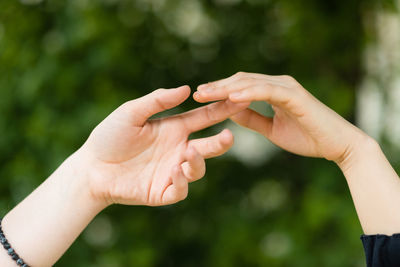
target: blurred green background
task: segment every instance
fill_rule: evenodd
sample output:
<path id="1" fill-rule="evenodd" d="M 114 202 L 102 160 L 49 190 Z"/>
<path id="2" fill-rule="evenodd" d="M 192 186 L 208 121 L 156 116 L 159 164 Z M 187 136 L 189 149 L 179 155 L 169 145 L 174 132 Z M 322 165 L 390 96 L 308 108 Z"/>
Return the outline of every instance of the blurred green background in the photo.
<path id="1" fill-rule="evenodd" d="M 83 143 L 93 128 L 108 114 L 125 101 L 139 97 L 161 87 L 168 88 L 188 84 L 193 88 L 202 83 L 222 78 L 241 71 L 292 75 L 316 96 L 350 121 L 354 121 L 357 88 L 363 76 L 363 51 L 366 43 L 375 38 L 365 30 L 365 13 L 374 12 L 374 1 L 296 0 L 88 0 L 53 1 L 28 0 L 0 0 L 0 172 L 0 211 L 3 215 L 33 190 L 67 157 Z M 362 232 L 345 180 L 335 164 L 319 159 L 303 158 L 280 150 L 253 133 L 241 129 L 230 122 L 201 132 L 202 136 L 212 135 L 224 127 L 232 128 L 238 141 L 228 155 L 208 161 L 208 171 L 205 178 L 191 185 L 188 199 L 175 205 L 161 208 L 112 206 L 99 215 L 55 266 L 97 266 L 104 267 L 133 266 L 143 267 L 174 266 L 310 266 L 365 266 L 364 255 L 359 237 Z M 177 112 L 200 106 L 189 99 Z M 266 105 L 256 107 L 267 110 Z"/>

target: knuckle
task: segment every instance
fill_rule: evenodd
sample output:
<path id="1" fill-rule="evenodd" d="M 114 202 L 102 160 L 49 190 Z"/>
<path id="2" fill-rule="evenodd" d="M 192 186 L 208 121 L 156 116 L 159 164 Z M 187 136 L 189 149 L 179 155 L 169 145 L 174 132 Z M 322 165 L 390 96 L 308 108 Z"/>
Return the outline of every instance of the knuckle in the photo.
<path id="1" fill-rule="evenodd" d="M 250 86 L 255 86 L 261 84 L 262 86 L 263 82 L 258 79 L 254 77 L 248 76 L 246 76 L 246 77 L 241 80 L 243 80 L 243 84 L 248 86 L 252 85 Z"/>
<path id="2" fill-rule="evenodd" d="M 162 109 L 166 109 L 168 108 L 165 104 L 160 98 L 161 97 L 157 96 L 154 98 L 154 101 L 159 108 Z"/>
<path id="3" fill-rule="evenodd" d="M 284 80 L 289 80 L 293 78 L 289 75 L 281 75 L 280 78 L 282 78 Z"/>
<path id="4" fill-rule="evenodd" d="M 213 156 L 217 155 L 223 150 L 223 146 L 218 142 L 213 142 L 209 141 L 208 144 L 208 149 L 211 156 Z"/>
<path id="5" fill-rule="evenodd" d="M 293 84 L 298 82 L 291 76 L 289 75 L 283 75 L 281 76 L 282 80 L 283 80 L 288 83 L 289 83 Z"/>
<path id="6" fill-rule="evenodd" d="M 240 84 L 241 87 L 245 87 L 249 85 L 253 85 L 256 84 L 257 80 L 255 77 L 247 76 L 243 76 L 239 78 Z"/>
<path id="7" fill-rule="evenodd" d="M 246 76 L 246 72 L 241 71 L 237 72 L 234 76 L 236 76 L 238 78 L 244 78 L 242 77 Z"/>
<path id="8" fill-rule="evenodd" d="M 161 88 L 155 90 L 150 94 L 154 97 L 158 97 L 160 96 L 167 91 L 167 89 Z"/>
<path id="9" fill-rule="evenodd" d="M 278 76 L 279 78 L 285 81 L 286 81 L 290 80 L 291 76 L 289 75 L 285 75 L 287 74 Z"/>
<path id="10" fill-rule="evenodd" d="M 163 88 L 159 88 L 155 90 L 154 89 L 153 94 L 159 94 L 164 92 L 165 91 L 167 90 Z"/>
<path id="11" fill-rule="evenodd" d="M 307 90 L 302 87 L 298 87 L 297 89 L 296 87 L 295 93 L 296 91 L 296 95 L 298 99 L 304 102 L 306 101 L 310 98 L 310 94 Z"/>
<path id="12" fill-rule="evenodd" d="M 127 101 L 121 105 L 120 105 L 118 109 L 122 111 L 130 112 L 132 110 L 136 103 L 136 100 L 131 100 Z"/>

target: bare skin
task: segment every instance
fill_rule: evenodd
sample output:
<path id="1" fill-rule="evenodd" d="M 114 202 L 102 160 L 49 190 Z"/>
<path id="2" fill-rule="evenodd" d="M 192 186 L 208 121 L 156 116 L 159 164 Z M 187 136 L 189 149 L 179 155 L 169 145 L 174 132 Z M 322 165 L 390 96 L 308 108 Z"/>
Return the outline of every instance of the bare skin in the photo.
<path id="1" fill-rule="evenodd" d="M 243 126 L 258 132 L 283 149 L 299 155 L 324 158 L 335 162 L 343 172 L 347 180 L 359 218 L 365 234 L 391 234 L 400 232 L 400 179 L 384 155 L 379 146 L 374 140 L 315 98 L 293 78 L 289 76 L 272 76 L 260 74 L 239 72 L 231 77 L 199 86 L 193 98 L 199 102 L 205 102 L 228 99 L 235 103 L 245 103 L 255 101 L 264 101 L 272 105 L 275 113 L 272 118 L 264 116 L 250 109 L 245 110 L 231 117 L 232 120 Z"/>
<path id="2" fill-rule="evenodd" d="M 141 98 L 125 103 L 105 119 L 92 133 L 84 145 L 64 162 L 57 170 L 32 193 L 5 216 L 2 225 L 7 238 L 17 253 L 31 266 L 52 266 L 68 248 L 93 218 L 109 205 L 116 203 L 134 205 L 158 206 L 172 204 L 185 199 L 188 193 L 188 183 L 199 179 L 205 175 L 205 164 L 204 159 L 218 156 L 226 152 L 233 145 L 233 136 L 229 130 L 224 130 L 220 134 L 202 139 L 188 140 L 189 134 L 224 120 L 248 106 L 248 103 L 235 104 L 230 101 L 221 101 L 181 114 L 161 119 L 149 120 L 150 116 L 180 104 L 190 96 L 190 89 L 187 85 L 174 89 L 161 89 Z M 0 249 L 0 266 L 16 266 L 4 249 Z"/>

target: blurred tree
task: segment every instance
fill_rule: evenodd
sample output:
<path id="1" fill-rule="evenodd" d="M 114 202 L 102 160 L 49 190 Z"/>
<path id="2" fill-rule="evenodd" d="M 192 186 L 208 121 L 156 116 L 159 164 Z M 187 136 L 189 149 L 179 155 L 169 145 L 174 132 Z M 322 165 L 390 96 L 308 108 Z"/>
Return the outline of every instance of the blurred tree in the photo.
<path id="1" fill-rule="evenodd" d="M 74 0 L 66 1 L 22 0 L 1 0 L 0 5 L 0 132 L 0 211 L 2 215 L 29 193 L 69 155 L 81 145 L 95 125 L 122 102 L 144 95 L 159 87 L 169 88 L 184 84 L 193 86 L 243 71 L 292 75 L 321 100 L 351 121 L 354 115 L 355 89 L 362 76 L 362 58 L 365 36 L 362 21 L 364 8 L 371 2 L 360 0 L 339 1 L 297 0 Z M 173 206 L 160 208 L 114 206 L 99 215 L 56 266 L 219 266 L 363 266 L 364 262 L 360 238 L 361 231 L 345 181 L 334 164 L 317 159 L 306 159 L 260 145 L 258 139 L 249 143 L 240 140 L 253 140 L 254 134 L 227 124 L 241 136 L 235 151 L 261 158 L 252 164 L 235 153 L 208 161 L 208 173 L 204 179 L 191 185 L 188 200 Z M 179 112 L 198 106 L 191 100 L 172 112 Z M 208 136 L 220 126 L 200 133 Z"/>

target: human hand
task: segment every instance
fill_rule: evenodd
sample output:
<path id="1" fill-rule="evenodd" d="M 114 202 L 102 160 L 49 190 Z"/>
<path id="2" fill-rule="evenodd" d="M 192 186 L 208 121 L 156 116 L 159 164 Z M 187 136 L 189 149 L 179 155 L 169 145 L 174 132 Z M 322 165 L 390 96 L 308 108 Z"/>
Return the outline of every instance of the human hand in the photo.
<path id="1" fill-rule="evenodd" d="M 122 105 L 97 126 L 79 152 L 82 158 L 89 161 L 91 168 L 89 183 L 91 194 L 95 199 L 102 201 L 107 205 L 115 203 L 135 205 L 145 205 L 154 206 L 171 204 L 186 198 L 188 191 L 188 183 L 201 178 L 205 172 L 205 166 L 204 159 L 217 156 L 226 152 L 233 143 L 233 136 L 228 129 L 215 136 L 200 139 L 188 140 L 189 134 L 200 130 L 222 121 L 247 107 L 248 103 L 235 104 L 228 100 L 215 103 L 178 115 L 160 119 L 148 120 L 152 115 L 174 107 L 180 104 L 190 96 L 190 89 L 187 85 L 174 89 L 159 89 L 141 98 L 130 101 Z"/>
<path id="2" fill-rule="evenodd" d="M 194 99 L 199 102 L 205 102 L 228 99 L 235 103 L 254 101 L 265 101 L 271 104 L 275 113 L 272 118 L 266 117 L 250 109 L 245 110 L 235 115 L 231 119 L 240 124 L 261 133 L 273 143 L 290 152 L 305 156 L 322 157 L 340 164 L 351 152 L 356 143 L 367 138 L 365 134 L 315 98 L 294 79 L 289 76 L 273 76 L 239 72 L 231 77 L 199 86 L 197 91 L 194 95 Z"/>

